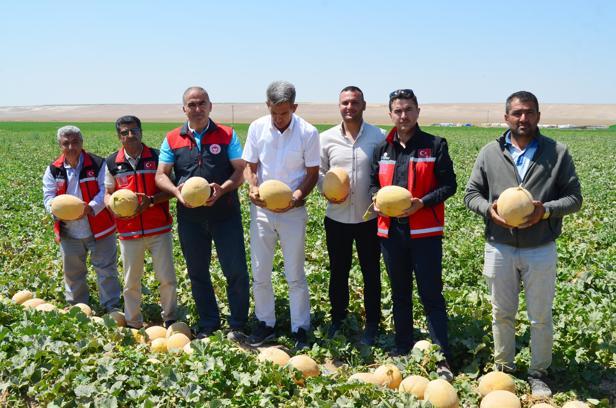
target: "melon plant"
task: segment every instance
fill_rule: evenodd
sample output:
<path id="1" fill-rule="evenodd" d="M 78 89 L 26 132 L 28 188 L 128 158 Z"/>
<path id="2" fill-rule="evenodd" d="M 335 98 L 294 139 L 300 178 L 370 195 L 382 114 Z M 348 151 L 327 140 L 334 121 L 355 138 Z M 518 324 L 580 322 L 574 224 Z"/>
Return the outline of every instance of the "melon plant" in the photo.
<path id="1" fill-rule="evenodd" d="M 186 203 L 192 207 L 197 207 L 204 206 L 211 194 L 211 188 L 207 180 L 204 178 L 196 176 L 197 177 L 192 177 L 185 181 L 182 187 L 181 192 L 182 197 Z"/>

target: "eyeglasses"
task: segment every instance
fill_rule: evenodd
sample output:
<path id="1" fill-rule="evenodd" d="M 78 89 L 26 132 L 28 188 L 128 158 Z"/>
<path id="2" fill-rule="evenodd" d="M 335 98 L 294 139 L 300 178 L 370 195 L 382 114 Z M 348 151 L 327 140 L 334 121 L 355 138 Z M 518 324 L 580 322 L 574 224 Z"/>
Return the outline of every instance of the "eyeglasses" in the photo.
<path id="1" fill-rule="evenodd" d="M 133 135 L 137 135 L 141 134 L 141 129 L 137 127 L 133 128 L 125 130 L 119 132 L 120 135 L 125 137 L 129 135 L 129 132 L 133 134 Z"/>
<path id="2" fill-rule="evenodd" d="M 412 89 L 399 89 L 394 91 L 389 94 L 389 99 L 390 101 L 394 99 L 400 98 L 403 99 L 412 99 L 415 97 L 414 93 Z"/>
<path id="3" fill-rule="evenodd" d="M 197 102 L 191 102 L 186 105 L 187 108 L 191 110 L 195 110 L 197 107 L 204 108 L 207 106 L 207 101 L 201 101 Z"/>

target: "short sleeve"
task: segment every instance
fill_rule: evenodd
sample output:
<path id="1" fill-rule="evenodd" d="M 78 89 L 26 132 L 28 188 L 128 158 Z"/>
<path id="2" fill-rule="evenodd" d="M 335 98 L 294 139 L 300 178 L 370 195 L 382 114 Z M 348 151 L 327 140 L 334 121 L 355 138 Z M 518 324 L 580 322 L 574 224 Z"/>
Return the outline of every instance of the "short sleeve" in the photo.
<path id="1" fill-rule="evenodd" d="M 305 156 L 305 167 L 315 167 L 320 166 L 321 162 L 321 155 L 320 149 L 319 134 L 315 127 L 309 133 L 306 140 L 304 158 Z"/>
<path id="2" fill-rule="evenodd" d="M 241 159 L 242 157 L 242 148 L 241 143 L 235 131 L 234 129 L 231 141 L 228 148 L 228 159 L 230 160 L 234 160 Z"/>
<path id="3" fill-rule="evenodd" d="M 257 144 L 258 132 L 257 127 L 254 122 L 249 126 L 246 141 L 243 152 L 242 157 L 246 162 L 251 163 L 259 163 L 259 153 L 258 149 L 256 145 Z"/>
<path id="4" fill-rule="evenodd" d="M 173 164 L 175 160 L 173 152 L 170 147 L 166 137 L 165 137 L 162 142 L 159 154 L 159 162 L 162 162 L 168 164 Z"/>

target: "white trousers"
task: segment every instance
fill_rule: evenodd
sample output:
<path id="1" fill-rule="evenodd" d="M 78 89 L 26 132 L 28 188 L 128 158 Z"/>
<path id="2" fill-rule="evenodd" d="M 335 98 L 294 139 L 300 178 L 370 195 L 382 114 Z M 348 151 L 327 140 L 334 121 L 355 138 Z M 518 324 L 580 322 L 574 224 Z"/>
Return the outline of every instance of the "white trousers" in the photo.
<path id="1" fill-rule="evenodd" d="M 270 327 L 274 327 L 276 322 L 275 309 L 275 301 L 272 283 L 272 276 L 273 260 L 276 243 L 279 239 L 284 259 L 284 273 L 288 285 L 292 332 L 296 332 L 300 327 L 307 331 L 310 327 L 310 305 L 309 292 L 304 269 L 305 255 L 305 238 L 307 215 L 305 207 L 296 208 L 284 213 L 279 214 L 251 205 L 251 220 L 250 229 L 253 288 L 256 318 Z"/>
<path id="2" fill-rule="evenodd" d="M 515 346 L 515 319 L 519 303 L 519 294 L 522 284 L 525 292 L 528 318 L 531 325 L 531 361 L 528 374 L 539 376 L 545 374 L 552 361 L 553 329 L 552 308 L 555 291 L 556 265 L 557 257 L 555 241 L 541 246 L 530 248 L 518 248 L 503 244 L 486 243 L 484 271 L 492 303 L 492 324 L 494 340 L 494 355 L 496 365 L 514 368 Z"/>
<path id="3" fill-rule="evenodd" d="M 144 261 L 146 249 L 151 252 L 154 271 L 159 282 L 160 299 L 162 308 L 162 320 L 177 320 L 177 307 L 176 276 L 173 263 L 172 242 L 172 234 L 168 233 L 128 240 L 120 240 L 121 255 L 124 269 L 124 288 L 123 292 L 126 322 L 129 326 L 139 328 L 143 325 L 143 317 L 141 311 L 142 284 L 141 279 L 144 273 Z"/>

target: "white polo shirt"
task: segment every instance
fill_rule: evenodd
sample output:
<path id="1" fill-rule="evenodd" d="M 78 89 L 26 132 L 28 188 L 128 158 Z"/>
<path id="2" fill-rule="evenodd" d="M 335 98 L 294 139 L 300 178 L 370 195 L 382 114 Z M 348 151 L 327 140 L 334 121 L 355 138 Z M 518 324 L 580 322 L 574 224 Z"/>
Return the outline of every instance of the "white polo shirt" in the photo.
<path id="1" fill-rule="evenodd" d="M 299 187 L 306 174 L 306 167 L 315 167 L 320 165 L 319 135 L 316 128 L 294 113 L 289 127 L 282 133 L 273 125 L 270 114 L 253 121 L 249 127 L 242 157 L 248 163 L 258 163 L 258 184 L 271 179 L 282 181 L 294 191 Z"/>

